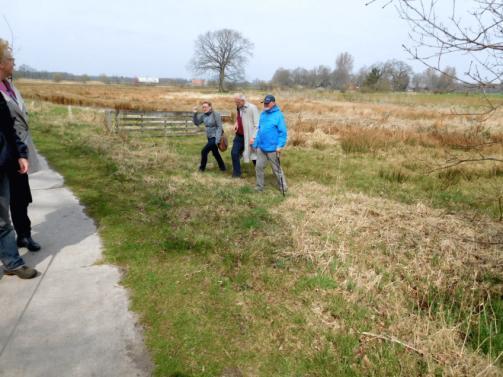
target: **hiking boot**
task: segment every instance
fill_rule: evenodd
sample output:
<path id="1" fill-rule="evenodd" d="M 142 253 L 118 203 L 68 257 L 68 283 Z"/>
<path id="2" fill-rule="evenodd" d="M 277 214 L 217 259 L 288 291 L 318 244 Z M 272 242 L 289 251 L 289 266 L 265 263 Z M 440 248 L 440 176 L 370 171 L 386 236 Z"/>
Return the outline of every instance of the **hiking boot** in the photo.
<path id="1" fill-rule="evenodd" d="M 4 268 L 4 274 L 7 275 L 15 275 L 22 279 L 31 279 L 37 276 L 38 273 L 36 269 L 24 265 L 12 270 L 5 270 Z"/>
<path id="2" fill-rule="evenodd" d="M 30 251 L 35 252 L 40 250 L 41 249 L 41 245 L 39 243 L 35 242 L 31 236 L 26 236 L 28 237 L 18 237 L 17 242 L 17 246 L 20 247 L 25 247 Z"/>

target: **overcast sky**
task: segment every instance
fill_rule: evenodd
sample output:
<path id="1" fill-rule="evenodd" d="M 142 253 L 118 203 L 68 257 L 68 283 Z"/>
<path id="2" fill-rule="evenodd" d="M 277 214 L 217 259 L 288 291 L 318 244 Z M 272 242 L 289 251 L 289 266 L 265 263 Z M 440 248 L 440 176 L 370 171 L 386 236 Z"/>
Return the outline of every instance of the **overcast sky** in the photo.
<path id="1" fill-rule="evenodd" d="M 17 65 L 26 64 L 39 70 L 62 71 L 78 74 L 171 77 L 189 78 L 193 76 L 186 66 L 193 54 L 194 39 L 206 31 L 229 28 L 239 31 L 255 45 L 252 58 L 247 66 L 246 75 L 248 80 L 260 79 L 269 80 L 277 68 L 313 67 L 321 64 L 333 67 L 337 54 L 348 51 L 355 57 L 355 69 L 394 58 L 406 61 L 417 71 L 425 69 L 420 63 L 411 61 L 401 46 L 408 41 L 408 25 L 398 17 L 394 7 L 365 6 L 365 0 L 266 0 L 245 1 L 145 0 L 139 1 L 121 0 L 20 0 L 10 1 L 2 0 L 0 26 L 0 37 L 11 41 L 11 33 L 4 18 L 8 21 L 14 35 L 14 52 Z M 449 61 L 461 71 L 464 63 L 460 61 Z"/>

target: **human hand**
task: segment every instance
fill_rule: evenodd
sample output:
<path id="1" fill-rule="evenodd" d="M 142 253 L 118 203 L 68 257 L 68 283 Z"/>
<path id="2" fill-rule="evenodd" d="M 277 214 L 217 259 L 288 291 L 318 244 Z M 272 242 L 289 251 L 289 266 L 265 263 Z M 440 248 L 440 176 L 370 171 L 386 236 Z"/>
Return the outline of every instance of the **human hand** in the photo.
<path id="1" fill-rule="evenodd" d="M 193 112 L 196 113 L 197 113 L 198 109 L 198 107 L 196 106 L 193 107 Z"/>
<path id="2" fill-rule="evenodd" d="M 23 158 L 19 158 L 18 161 L 20 169 L 17 171 L 21 174 L 26 174 L 28 170 L 29 166 L 29 163 L 27 159 Z"/>
<path id="3" fill-rule="evenodd" d="M 277 148 L 276 151 L 276 153 L 280 154 L 282 152 L 283 148 Z"/>
<path id="4" fill-rule="evenodd" d="M 238 129 L 238 125 L 236 122 L 234 126 L 234 130 L 236 133 Z"/>

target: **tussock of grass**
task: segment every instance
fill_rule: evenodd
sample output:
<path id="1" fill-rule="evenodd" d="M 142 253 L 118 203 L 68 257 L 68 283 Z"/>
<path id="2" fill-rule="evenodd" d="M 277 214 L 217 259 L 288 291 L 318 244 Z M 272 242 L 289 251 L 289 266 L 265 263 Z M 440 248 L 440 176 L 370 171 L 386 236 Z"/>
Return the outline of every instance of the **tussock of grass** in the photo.
<path id="1" fill-rule="evenodd" d="M 434 373 L 437 358 L 447 365 L 448 375 L 464 375 L 467 370 L 477 371 L 485 365 L 485 360 L 466 351 L 467 339 L 475 350 L 487 343 L 491 349 L 499 349 L 498 328 L 486 323 L 501 323 L 502 311 L 477 310 L 478 305 L 490 305 L 491 297 L 501 295 L 503 284 L 491 285 L 481 277 L 498 275 L 503 259 L 500 251 L 503 240 L 503 225 L 486 218 L 470 219 L 452 215 L 420 205 L 408 206 L 360 195 L 334 194 L 329 189 L 311 182 L 295 189 L 296 194 L 274 211 L 287 217 L 290 227 L 284 231 L 294 235 L 294 247 L 284 252 L 286 257 L 308 261 L 327 274 L 323 281 L 335 281 L 331 286 L 347 300 L 371 310 L 377 318 L 371 331 L 391 335 L 426 352 L 429 373 Z M 473 338 L 473 330 L 482 327 L 493 330 L 485 332 L 486 337 Z M 340 318 L 337 327 L 349 330 L 344 318 Z M 354 331 L 358 331 L 358 327 L 348 326 Z"/>

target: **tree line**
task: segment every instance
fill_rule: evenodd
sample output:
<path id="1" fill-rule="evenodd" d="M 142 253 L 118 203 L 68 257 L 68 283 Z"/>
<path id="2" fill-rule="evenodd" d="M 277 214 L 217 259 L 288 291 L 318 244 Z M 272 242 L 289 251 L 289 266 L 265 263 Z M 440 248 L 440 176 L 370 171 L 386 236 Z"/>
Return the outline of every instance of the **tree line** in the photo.
<path id="1" fill-rule="evenodd" d="M 454 91 L 462 88 L 456 80 L 456 68 L 447 66 L 442 73 L 428 67 L 424 72 L 415 73 L 410 65 L 400 60 L 391 59 L 383 63 L 376 63 L 368 67 L 363 67 L 354 73 L 354 59 L 349 53 L 345 52 L 338 55 L 333 69 L 327 66 L 323 65 L 310 69 L 300 68 L 290 69 L 278 68 L 271 79 L 272 86 L 287 87 L 300 87 L 334 89 L 342 91 L 351 90 L 374 91 L 405 91 L 409 90 L 441 92 Z"/>

